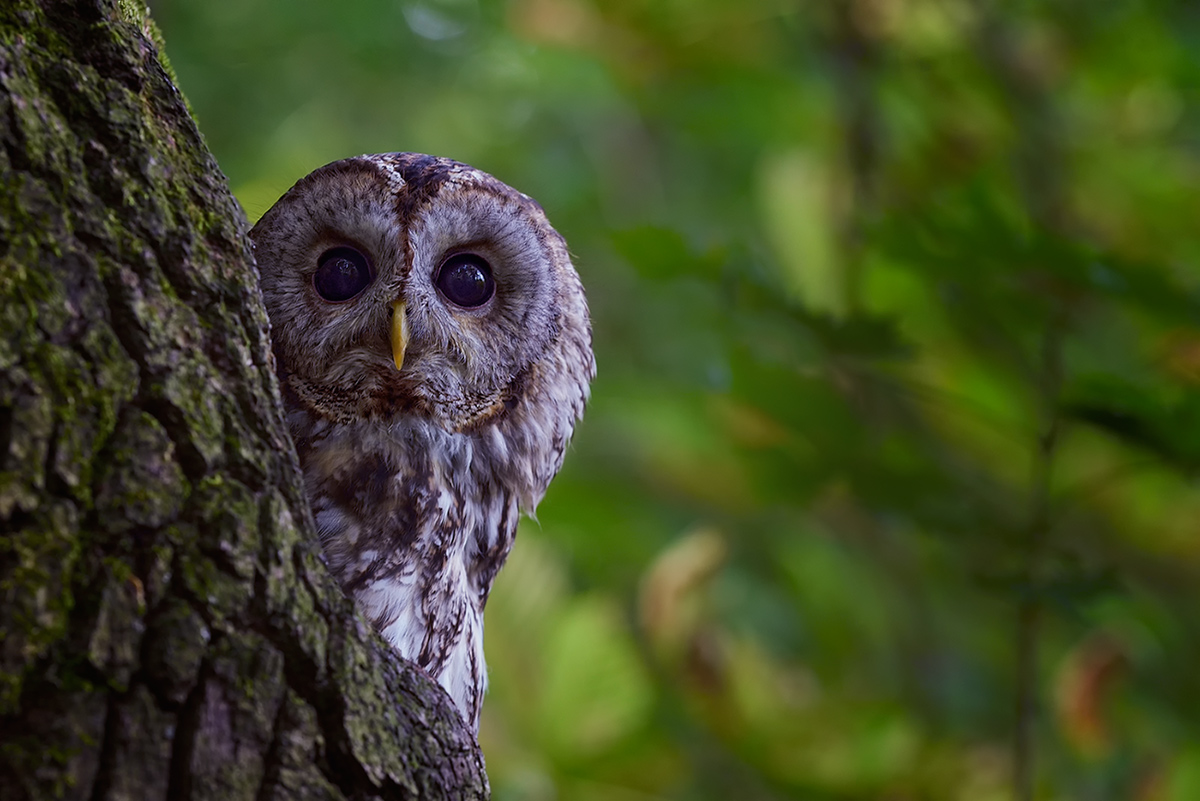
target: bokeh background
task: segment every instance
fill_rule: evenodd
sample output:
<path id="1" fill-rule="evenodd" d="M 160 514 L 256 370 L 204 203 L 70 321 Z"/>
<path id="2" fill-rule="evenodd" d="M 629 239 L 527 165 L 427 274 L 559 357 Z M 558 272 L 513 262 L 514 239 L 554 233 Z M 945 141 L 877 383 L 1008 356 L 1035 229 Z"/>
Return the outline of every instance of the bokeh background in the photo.
<path id="1" fill-rule="evenodd" d="M 491 687 L 481 733 L 496 798 L 643 801 L 654 799 L 1117 799 L 1191 801 L 1200 797 L 1200 294 L 1200 106 L 1200 5 L 1182 0 L 457 0 L 152 0 L 171 61 L 208 141 L 252 221 L 300 176 L 328 161 L 359 153 L 412 149 L 466 160 L 539 199 L 570 244 L 591 299 L 599 372 L 589 413 L 535 523 L 527 520 L 486 612 Z"/>

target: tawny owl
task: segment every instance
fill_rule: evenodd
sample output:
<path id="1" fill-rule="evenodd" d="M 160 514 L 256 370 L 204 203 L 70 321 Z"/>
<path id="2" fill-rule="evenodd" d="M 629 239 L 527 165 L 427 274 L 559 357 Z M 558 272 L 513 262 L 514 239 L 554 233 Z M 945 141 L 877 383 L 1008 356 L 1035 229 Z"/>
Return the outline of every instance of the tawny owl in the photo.
<path id="1" fill-rule="evenodd" d="M 477 728 L 486 678 L 482 641 L 482 617 L 489 590 L 513 543 L 520 512 L 532 512 L 562 463 L 569 439 L 584 410 L 594 369 L 588 308 L 564 242 L 536 202 L 477 169 L 449 160 L 405 152 L 349 158 L 320 168 L 298 182 L 264 215 L 251 232 L 271 323 L 276 365 L 325 559 L 347 592 L 402 656 L 417 663 L 443 685 L 469 724 Z"/>

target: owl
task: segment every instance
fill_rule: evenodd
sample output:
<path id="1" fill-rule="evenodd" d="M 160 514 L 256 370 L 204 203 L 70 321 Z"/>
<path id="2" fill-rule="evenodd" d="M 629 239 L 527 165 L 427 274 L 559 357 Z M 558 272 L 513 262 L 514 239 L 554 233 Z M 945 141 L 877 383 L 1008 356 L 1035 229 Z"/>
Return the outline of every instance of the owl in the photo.
<path id="1" fill-rule="evenodd" d="M 565 244 L 535 201 L 479 170 L 451 160 L 406 152 L 354 157 L 324 166 L 297 182 L 250 231 L 271 326 L 276 371 L 326 564 L 358 606 L 401 656 L 418 664 L 444 687 L 468 724 L 477 730 L 486 677 L 482 640 L 483 611 L 494 579 L 512 547 L 520 513 L 532 513 L 561 465 L 573 430 L 583 414 L 594 369 L 588 306 Z"/>

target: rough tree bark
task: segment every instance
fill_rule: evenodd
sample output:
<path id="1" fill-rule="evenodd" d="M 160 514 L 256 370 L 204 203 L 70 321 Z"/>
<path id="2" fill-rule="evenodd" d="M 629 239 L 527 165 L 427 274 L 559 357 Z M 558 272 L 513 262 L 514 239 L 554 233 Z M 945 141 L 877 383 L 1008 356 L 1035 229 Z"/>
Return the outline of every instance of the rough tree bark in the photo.
<path id="1" fill-rule="evenodd" d="M 441 689 L 390 652 L 355 612 L 321 565 L 270 363 L 268 334 L 242 215 L 160 58 L 146 10 L 131 0 L 3 0 L 0 4 L 0 799 L 250 799 L 485 798 L 488 790 L 479 749 Z"/>

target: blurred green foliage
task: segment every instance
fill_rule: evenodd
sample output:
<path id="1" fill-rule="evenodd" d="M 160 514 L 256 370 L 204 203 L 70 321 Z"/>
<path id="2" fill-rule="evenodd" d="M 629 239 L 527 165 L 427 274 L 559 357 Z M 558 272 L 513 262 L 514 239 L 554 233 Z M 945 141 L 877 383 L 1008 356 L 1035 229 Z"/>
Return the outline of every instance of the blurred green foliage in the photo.
<path id="1" fill-rule="evenodd" d="M 1200 613 L 1195 590 L 1200 573 L 1200 309 L 1196 189 L 1200 178 L 1200 6 L 1181 0 L 666 0 L 290 0 L 154 0 L 171 59 L 207 137 L 252 220 L 316 165 L 357 153 L 413 149 L 473 163 L 539 199 L 572 246 L 593 310 L 599 373 L 589 411 L 562 472 L 500 577 L 486 616 L 491 686 L 481 734 L 497 799 L 987 799 L 1018 797 L 1182 801 L 1200 797 Z"/>

